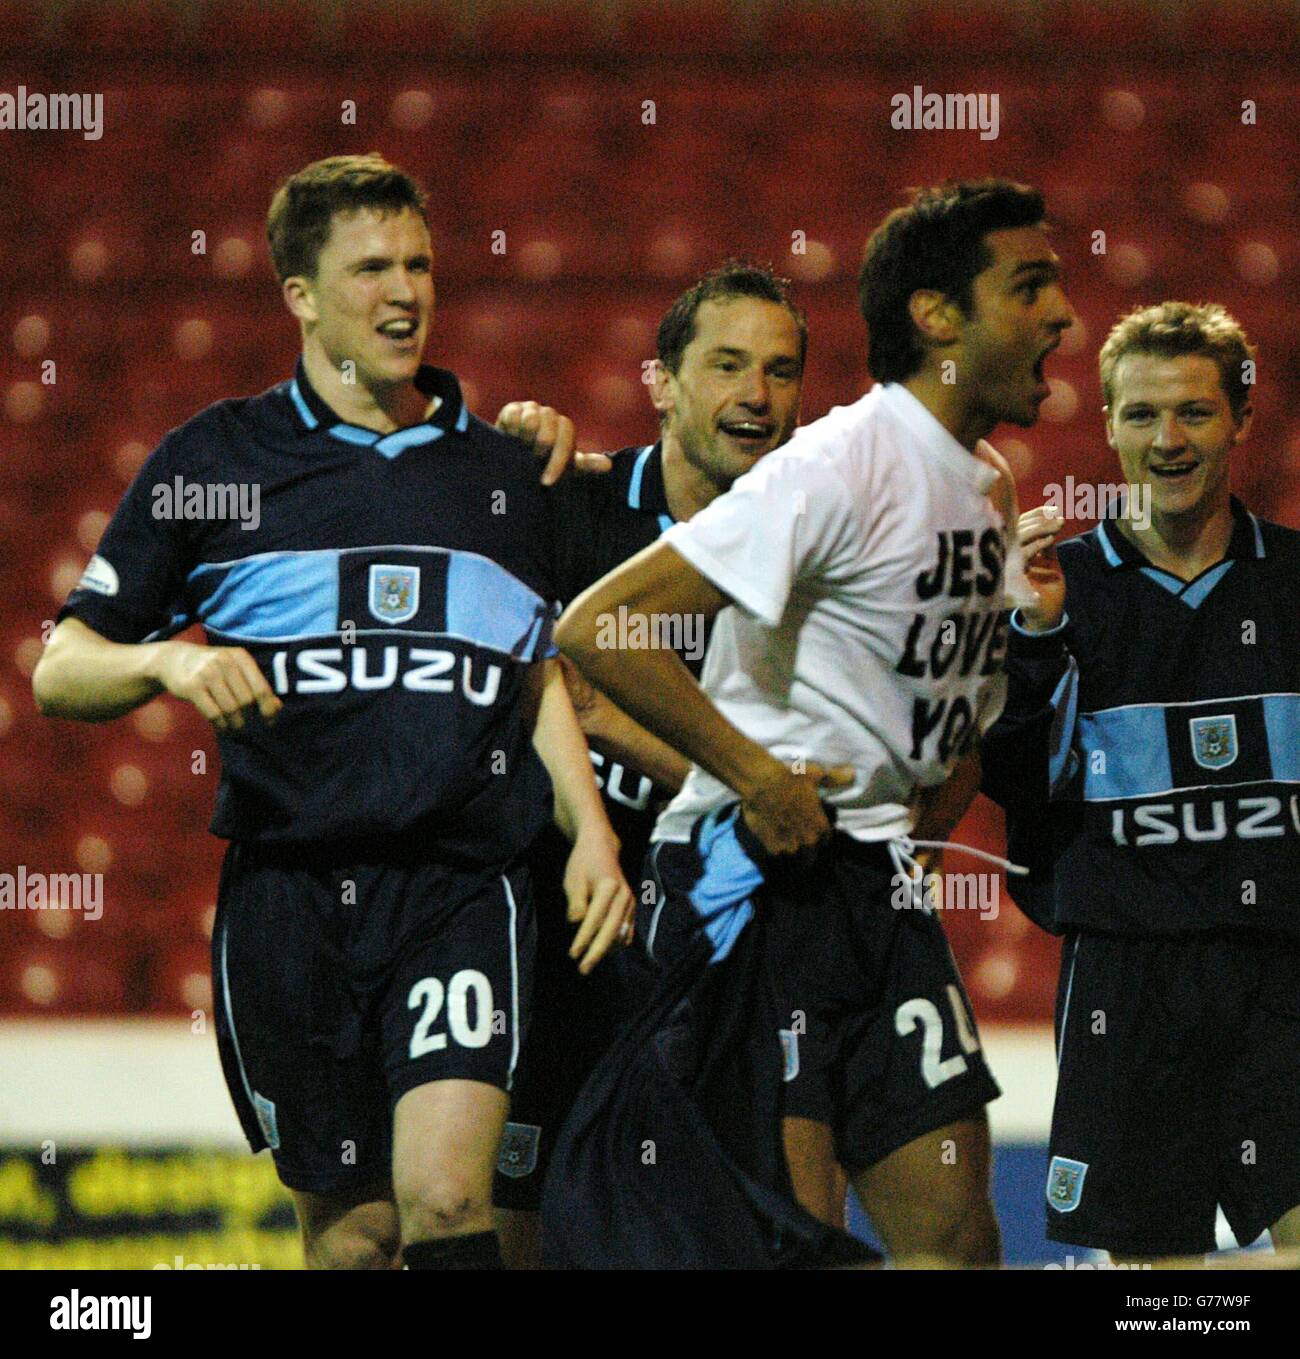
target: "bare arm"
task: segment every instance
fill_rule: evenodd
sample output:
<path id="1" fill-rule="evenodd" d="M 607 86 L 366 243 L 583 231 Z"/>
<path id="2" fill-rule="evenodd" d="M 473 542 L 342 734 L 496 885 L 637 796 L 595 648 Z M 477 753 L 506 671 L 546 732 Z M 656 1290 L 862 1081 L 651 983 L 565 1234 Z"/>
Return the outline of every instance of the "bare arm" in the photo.
<path id="1" fill-rule="evenodd" d="M 672 648 L 620 650 L 599 645 L 602 616 L 615 617 L 621 604 L 631 616 L 698 616 L 706 623 L 731 601 L 667 544 L 656 542 L 579 596 L 566 610 L 557 627 L 556 642 L 599 690 L 644 726 L 738 793 L 747 822 L 769 853 L 789 853 L 814 846 L 829 835 L 830 827 L 816 790 L 820 782 L 851 782 L 852 771 L 829 773 L 811 762 L 799 776 L 726 720 L 708 698 Z"/>
<path id="2" fill-rule="evenodd" d="M 979 752 L 977 746 L 960 760 L 944 783 L 922 791 L 918 801 L 916 821 L 910 836 L 915 839 L 945 840 L 954 830 L 972 803 L 979 790 L 981 774 Z"/>
<path id="3" fill-rule="evenodd" d="M 566 656 L 562 662 L 571 700 L 583 732 L 591 747 L 645 775 L 659 788 L 674 793 L 680 790 L 690 769 L 690 761 L 639 724 L 602 693 L 594 688 Z"/>
<path id="4" fill-rule="evenodd" d="M 95 722 L 108 720 L 127 713 L 162 692 L 163 686 L 155 677 L 160 643 L 132 645 L 110 642 L 73 617 L 58 623 L 33 673 L 32 684 L 36 706 L 43 715 Z"/>
<path id="5" fill-rule="evenodd" d="M 56 627 L 31 679 L 36 706 L 43 715 L 93 722 L 106 721 L 125 714 L 166 690 L 191 703 L 219 730 L 238 729 L 244 725 L 244 711 L 256 706 L 268 721 L 283 707 L 249 653 L 240 647 L 209 647 L 173 640 L 154 643 L 126 644 L 109 641 L 76 618 L 66 618 Z"/>
<path id="6" fill-rule="evenodd" d="M 550 774 L 555 794 L 555 821 L 573 845 L 564 880 L 570 922 L 582 921 L 570 950 L 570 956 L 581 959 L 579 970 L 586 974 L 602 959 L 618 938 L 629 939 L 634 899 L 619 865 L 619 841 L 610 825 L 595 780 L 587 746 L 570 701 L 559 662 L 552 660 L 533 667 L 532 682 L 538 707 L 532 743 Z"/>

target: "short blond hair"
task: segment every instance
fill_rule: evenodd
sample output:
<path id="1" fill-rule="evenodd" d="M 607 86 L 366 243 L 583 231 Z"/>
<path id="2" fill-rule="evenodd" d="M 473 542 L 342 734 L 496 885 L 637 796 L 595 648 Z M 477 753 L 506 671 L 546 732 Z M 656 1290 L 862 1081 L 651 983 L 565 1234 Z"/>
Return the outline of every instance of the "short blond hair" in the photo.
<path id="1" fill-rule="evenodd" d="M 1197 354 L 1214 360 L 1220 370 L 1221 383 L 1235 419 L 1240 420 L 1250 400 L 1250 386 L 1245 365 L 1256 361 L 1257 350 L 1247 339 L 1243 328 L 1222 305 L 1168 301 L 1129 312 L 1113 326 L 1099 354 L 1100 379 L 1106 407 L 1113 408 L 1115 371 L 1120 360 L 1134 353 L 1170 358 Z"/>

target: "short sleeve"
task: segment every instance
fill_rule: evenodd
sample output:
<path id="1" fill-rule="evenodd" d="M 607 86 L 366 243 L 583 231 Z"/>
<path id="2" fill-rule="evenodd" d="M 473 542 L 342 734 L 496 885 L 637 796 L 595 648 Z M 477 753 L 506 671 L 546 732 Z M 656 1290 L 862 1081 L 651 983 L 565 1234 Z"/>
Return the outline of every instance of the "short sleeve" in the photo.
<path id="1" fill-rule="evenodd" d="M 771 454 L 741 478 L 728 491 L 688 521 L 671 527 L 661 538 L 736 603 L 771 628 L 779 624 L 795 582 L 818 573 L 846 541 L 852 519 L 852 493 L 834 460 L 815 446 L 797 448 L 793 445 Z"/>
<path id="2" fill-rule="evenodd" d="M 188 559 L 189 550 L 173 516 L 155 512 L 170 504 L 174 477 L 179 474 L 174 459 L 174 445 L 169 435 L 148 458 L 120 502 L 77 586 L 73 589 L 57 618 L 75 617 L 102 636 L 115 642 L 134 643 L 179 632 L 190 623 L 183 601 L 186 578 L 192 564 Z"/>

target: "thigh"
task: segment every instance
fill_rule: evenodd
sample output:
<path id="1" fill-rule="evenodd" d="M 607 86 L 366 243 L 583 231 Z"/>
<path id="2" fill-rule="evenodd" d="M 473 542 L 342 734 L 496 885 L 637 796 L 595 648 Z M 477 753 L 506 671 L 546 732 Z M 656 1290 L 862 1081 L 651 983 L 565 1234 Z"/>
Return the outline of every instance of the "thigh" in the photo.
<path id="1" fill-rule="evenodd" d="M 1127 938 L 1086 933 L 1078 934 L 1066 953 L 1058 1049 L 1058 1084 L 1053 1116 L 1046 1196 L 1048 1238 L 1129 1256 L 1191 1255 L 1214 1250 L 1217 1191 L 1215 1160 L 1219 1098 L 1213 1027 L 1206 1022 L 1194 940 Z"/>
<path id="2" fill-rule="evenodd" d="M 1221 993 L 1227 998 L 1221 1023 L 1229 1059 L 1224 1061 L 1223 1134 L 1220 1150 L 1222 1206 L 1239 1243 L 1245 1246 L 1270 1227 L 1287 1245 L 1300 1243 L 1300 946 L 1280 939 L 1227 941 L 1218 952 L 1227 956 L 1219 972 Z"/>
<path id="3" fill-rule="evenodd" d="M 344 967 L 323 923 L 322 897 L 329 895 L 328 879 L 303 867 L 274 866 L 233 847 L 223 871 L 213 938 L 214 995 L 219 1048 L 227 1085 L 252 1149 L 270 1148 L 282 1182 L 295 1191 L 350 1200 L 387 1180 L 390 1151 L 385 1085 L 377 1045 L 365 1041 L 360 1016 L 350 1008 Z"/>
<path id="4" fill-rule="evenodd" d="M 425 1201 L 439 1213 L 440 1225 L 453 1232 L 460 1224 L 450 1217 L 463 1209 L 474 1212 L 489 1205 L 494 1165 L 510 1102 L 504 1090 L 475 1080 L 441 1079 L 407 1090 L 396 1102 L 393 1127 L 393 1184 L 398 1204 Z"/>
<path id="5" fill-rule="evenodd" d="M 1276 1251 L 1300 1251 L 1300 1203 L 1295 1206 L 1270 1226 L 1270 1235 Z"/>
<path id="6" fill-rule="evenodd" d="M 968 1228 L 983 1237 L 991 1233 L 993 1240 L 975 1255 L 988 1261 L 996 1257 L 996 1229 L 992 1224 L 989 1200 L 991 1153 L 987 1115 L 982 1108 L 977 1115 L 928 1131 L 857 1174 L 853 1182 L 860 1201 L 891 1256 L 924 1252 L 945 1255 Z"/>

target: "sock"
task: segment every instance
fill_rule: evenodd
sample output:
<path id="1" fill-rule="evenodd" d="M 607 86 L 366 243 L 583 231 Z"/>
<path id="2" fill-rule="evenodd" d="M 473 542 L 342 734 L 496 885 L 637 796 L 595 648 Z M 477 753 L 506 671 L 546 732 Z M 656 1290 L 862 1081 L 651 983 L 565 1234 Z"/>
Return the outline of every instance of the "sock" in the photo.
<path id="1" fill-rule="evenodd" d="M 470 1234 L 412 1242 L 403 1248 L 402 1255 L 406 1268 L 412 1270 L 499 1270 L 504 1269 L 496 1231 L 483 1231 Z"/>

